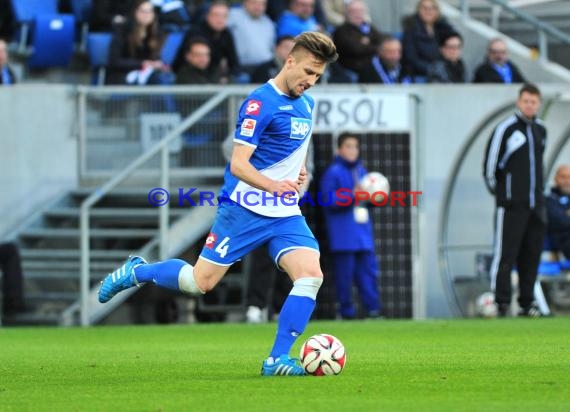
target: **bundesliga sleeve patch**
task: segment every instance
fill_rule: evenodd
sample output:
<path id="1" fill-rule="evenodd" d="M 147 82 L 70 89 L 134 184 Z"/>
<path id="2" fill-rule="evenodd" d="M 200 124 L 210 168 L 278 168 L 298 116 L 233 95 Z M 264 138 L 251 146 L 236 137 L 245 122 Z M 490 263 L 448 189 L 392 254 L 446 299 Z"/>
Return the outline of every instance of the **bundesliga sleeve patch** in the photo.
<path id="1" fill-rule="evenodd" d="M 260 114 L 260 111 L 262 104 L 260 101 L 256 100 L 249 100 L 247 104 L 246 109 L 245 111 L 246 115 L 254 115 L 256 116 Z"/>
<path id="2" fill-rule="evenodd" d="M 244 119 L 244 120 L 241 126 L 240 135 L 246 137 L 252 137 L 254 134 L 255 129 L 257 121 L 254 119 Z"/>

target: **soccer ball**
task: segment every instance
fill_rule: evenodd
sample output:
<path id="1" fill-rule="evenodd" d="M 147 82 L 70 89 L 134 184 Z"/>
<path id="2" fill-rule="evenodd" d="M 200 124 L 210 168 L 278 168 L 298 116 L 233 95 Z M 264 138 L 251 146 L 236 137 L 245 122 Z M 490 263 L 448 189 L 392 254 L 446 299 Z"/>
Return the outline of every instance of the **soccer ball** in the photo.
<path id="1" fill-rule="evenodd" d="M 340 340 L 333 336 L 328 334 L 318 334 L 307 339 L 302 346 L 300 354 L 300 361 L 303 367 L 308 374 L 317 376 L 330 375 L 337 375 L 342 372 L 346 363 L 346 355 L 344 347 Z"/>
<path id="2" fill-rule="evenodd" d="M 492 318 L 496 317 L 498 313 L 496 304 L 495 303 L 495 298 L 494 293 L 490 292 L 485 292 L 479 296 L 476 301 L 476 306 L 477 314 L 482 317 L 487 318 Z"/>
<path id="3" fill-rule="evenodd" d="M 387 196 L 390 192 L 390 185 L 388 179 L 382 174 L 378 172 L 370 172 L 364 175 L 360 181 L 360 185 L 363 191 L 368 192 L 372 200 L 374 195 L 374 200 L 379 203 L 384 201 L 384 192 Z M 379 194 L 378 192 L 383 192 L 383 194 Z"/>

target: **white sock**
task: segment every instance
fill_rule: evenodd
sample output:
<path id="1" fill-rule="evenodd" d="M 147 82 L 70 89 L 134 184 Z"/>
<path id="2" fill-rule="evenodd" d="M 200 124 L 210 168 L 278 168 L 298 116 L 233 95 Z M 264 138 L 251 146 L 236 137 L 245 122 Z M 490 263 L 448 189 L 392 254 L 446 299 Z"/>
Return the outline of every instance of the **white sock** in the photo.
<path id="1" fill-rule="evenodd" d="M 194 266 L 186 264 L 180 269 L 178 277 L 179 289 L 184 292 L 196 295 L 199 294 L 205 294 L 205 292 L 198 288 L 194 275 Z"/>

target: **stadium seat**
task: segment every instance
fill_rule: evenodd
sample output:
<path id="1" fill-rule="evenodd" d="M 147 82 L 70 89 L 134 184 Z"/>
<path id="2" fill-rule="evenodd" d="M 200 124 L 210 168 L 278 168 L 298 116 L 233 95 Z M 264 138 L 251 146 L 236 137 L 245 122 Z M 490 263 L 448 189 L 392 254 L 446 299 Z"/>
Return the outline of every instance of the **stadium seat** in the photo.
<path id="1" fill-rule="evenodd" d="M 28 68 L 67 67 L 73 54 L 73 46 L 75 27 L 75 18 L 71 15 L 40 15 L 36 16 L 34 24 L 33 49 L 27 63 Z"/>
<path id="2" fill-rule="evenodd" d="M 539 275 L 544 276 L 556 276 L 560 275 L 561 271 L 561 268 L 559 262 L 541 261 L 539 265 L 538 272 Z"/>
<path id="3" fill-rule="evenodd" d="M 11 4 L 15 22 L 18 26 L 19 36 L 18 34 L 19 42 L 18 51 L 22 53 L 24 52 L 27 46 L 30 32 L 33 28 L 34 20 L 38 15 L 57 14 L 57 6 L 58 0 L 11 0 Z"/>
<path id="4" fill-rule="evenodd" d="M 89 30 L 89 22 L 93 6 L 93 0 L 71 0 L 71 6 L 72 12 L 76 20 L 76 22 L 80 27 L 79 50 L 83 52 L 86 50 L 87 42 L 87 38 Z"/>
<path id="5" fill-rule="evenodd" d="M 106 67 L 108 64 L 108 60 L 109 50 L 112 38 L 112 33 L 89 33 L 87 40 L 87 51 L 92 69 L 94 73 L 92 84 L 101 85 L 105 84 Z"/>
<path id="6" fill-rule="evenodd" d="M 167 36 L 161 50 L 161 60 L 166 64 L 171 66 L 176 56 L 179 49 L 184 38 L 184 32 L 170 32 Z"/>

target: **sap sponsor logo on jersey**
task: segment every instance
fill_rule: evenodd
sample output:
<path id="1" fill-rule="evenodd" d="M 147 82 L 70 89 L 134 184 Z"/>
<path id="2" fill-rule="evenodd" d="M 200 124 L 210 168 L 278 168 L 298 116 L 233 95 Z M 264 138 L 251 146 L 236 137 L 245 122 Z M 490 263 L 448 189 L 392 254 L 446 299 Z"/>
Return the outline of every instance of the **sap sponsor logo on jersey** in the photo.
<path id="1" fill-rule="evenodd" d="M 244 119 L 244 120 L 241 126 L 240 135 L 243 136 L 248 137 L 252 137 L 254 134 L 255 129 L 257 121 L 253 119 Z"/>
<path id="2" fill-rule="evenodd" d="M 245 112 L 246 112 L 246 115 L 259 115 L 262 104 L 261 101 L 255 100 L 249 100 L 247 104 Z"/>
<path id="3" fill-rule="evenodd" d="M 291 133 L 290 138 L 293 139 L 302 140 L 306 138 L 309 134 L 311 130 L 311 119 L 291 117 Z"/>

